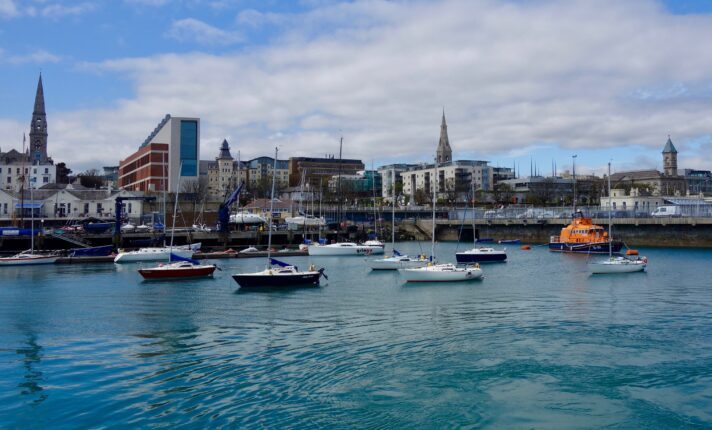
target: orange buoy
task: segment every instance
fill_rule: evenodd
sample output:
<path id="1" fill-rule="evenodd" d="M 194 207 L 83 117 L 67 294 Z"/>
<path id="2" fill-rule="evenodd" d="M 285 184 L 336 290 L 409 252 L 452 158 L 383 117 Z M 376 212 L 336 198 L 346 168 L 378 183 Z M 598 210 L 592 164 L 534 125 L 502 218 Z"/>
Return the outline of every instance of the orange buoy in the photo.
<path id="1" fill-rule="evenodd" d="M 629 249 L 626 251 L 626 255 L 639 255 L 638 251 L 633 249 Z"/>
<path id="2" fill-rule="evenodd" d="M 523 250 L 530 250 L 531 248 L 531 246 L 529 245 L 522 245 L 521 248 Z"/>

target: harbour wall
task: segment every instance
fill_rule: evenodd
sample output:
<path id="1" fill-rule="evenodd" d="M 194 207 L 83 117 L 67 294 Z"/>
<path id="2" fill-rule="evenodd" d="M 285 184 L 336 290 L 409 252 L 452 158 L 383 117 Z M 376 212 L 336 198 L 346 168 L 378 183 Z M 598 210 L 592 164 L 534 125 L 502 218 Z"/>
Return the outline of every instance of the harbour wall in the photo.
<path id="1" fill-rule="evenodd" d="M 679 219 L 627 219 L 615 221 L 613 225 L 613 238 L 622 241 L 629 246 L 681 247 L 712 247 L 712 220 L 706 218 L 696 219 L 677 218 Z M 568 224 L 568 220 L 538 220 L 534 221 L 493 221 L 481 224 L 476 226 L 478 238 L 491 238 L 495 240 L 514 239 L 519 239 L 526 243 L 548 243 L 551 236 L 559 235 L 561 228 Z M 442 241 L 473 241 L 472 225 L 464 224 L 460 221 L 438 220 L 436 224 L 436 239 Z M 430 232 L 433 224 L 428 220 L 418 220 L 419 231 Z M 595 224 L 607 226 L 607 220 L 594 220 Z"/>

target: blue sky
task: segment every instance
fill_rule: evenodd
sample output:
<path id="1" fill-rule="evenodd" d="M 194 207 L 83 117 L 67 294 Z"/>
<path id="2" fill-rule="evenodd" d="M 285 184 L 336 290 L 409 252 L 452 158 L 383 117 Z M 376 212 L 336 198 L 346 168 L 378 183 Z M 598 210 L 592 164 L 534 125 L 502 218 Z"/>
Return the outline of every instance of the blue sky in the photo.
<path id="1" fill-rule="evenodd" d="M 338 152 L 338 136 L 345 135 L 345 155 L 379 163 L 430 161 L 437 143 L 442 107 L 446 109 L 454 158 L 486 159 L 503 166 L 519 165 L 526 174 L 532 158 L 544 173 L 550 172 L 553 159 L 561 172 L 570 166 L 571 154 L 578 154 L 577 168 L 601 173 L 611 158 L 617 170 L 660 167 L 660 152 L 669 133 L 680 151 L 680 166 L 712 169 L 712 60 L 703 41 L 712 39 L 712 1 L 601 0 L 544 0 L 528 2 L 502 0 L 386 1 L 155 0 L 73 1 L 43 0 L 0 0 L 0 150 L 19 146 L 30 119 L 38 72 L 43 72 L 49 125 L 49 150 L 57 161 L 65 161 L 76 170 L 114 164 L 132 152 L 165 114 L 199 116 L 202 121 L 201 159 L 212 159 L 224 137 L 244 159 L 266 154 L 277 144 L 285 156 L 318 155 Z"/>

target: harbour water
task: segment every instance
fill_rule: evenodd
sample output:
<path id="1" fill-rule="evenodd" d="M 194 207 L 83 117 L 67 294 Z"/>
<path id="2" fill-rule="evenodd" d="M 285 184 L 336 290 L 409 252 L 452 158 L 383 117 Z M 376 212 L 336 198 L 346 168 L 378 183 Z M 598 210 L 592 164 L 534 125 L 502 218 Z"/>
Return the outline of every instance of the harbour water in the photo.
<path id="1" fill-rule="evenodd" d="M 311 261 L 326 268 L 329 280 L 320 288 L 264 292 L 241 292 L 229 274 L 263 267 L 264 259 L 215 260 L 222 269 L 212 280 L 142 283 L 134 265 L 95 264 L 2 268 L 0 304 L 0 428 L 192 427 L 279 428 L 439 428 L 470 427 L 513 428 L 712 428 L 712 250 L 672 249 L 640 249 L 651 260 L 648 273 L 591 277 L 586 270 L 586 257 L 551 253 L 541 246 L 525 251 L 510 246 L 508 263 L 484 266 L 485 280 L 460 284 L 404 284 L 398 273 L 371 273 L 361 257 L 322 257 Z M 455 243 L 439 244 L 441 259 L 454 261 Z M 402 252 L 421 253 L 417 241 L 398 245 Z M 285 259 L 305 268 L 310 261 L 306 256 Z"/>

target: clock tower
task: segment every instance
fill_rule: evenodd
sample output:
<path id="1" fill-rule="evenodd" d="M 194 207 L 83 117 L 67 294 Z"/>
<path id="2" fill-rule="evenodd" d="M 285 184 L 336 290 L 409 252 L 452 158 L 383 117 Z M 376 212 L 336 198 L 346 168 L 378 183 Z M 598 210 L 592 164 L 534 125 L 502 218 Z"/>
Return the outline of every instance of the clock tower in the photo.
<path id="1" fill-rule="evenodd" d="M 47 163 L 47 139 L 48 135 L 42 79 L 41 73 L 38 82 L 33 112 L 29 135 L 29 146 L 28 150 L 29 162 L 32 164 L 43 164 Z"/>

